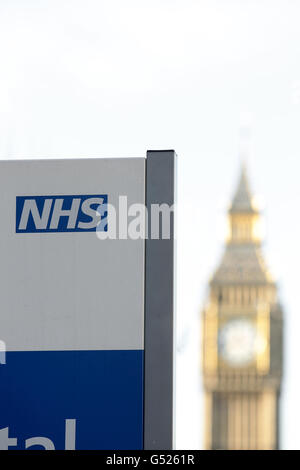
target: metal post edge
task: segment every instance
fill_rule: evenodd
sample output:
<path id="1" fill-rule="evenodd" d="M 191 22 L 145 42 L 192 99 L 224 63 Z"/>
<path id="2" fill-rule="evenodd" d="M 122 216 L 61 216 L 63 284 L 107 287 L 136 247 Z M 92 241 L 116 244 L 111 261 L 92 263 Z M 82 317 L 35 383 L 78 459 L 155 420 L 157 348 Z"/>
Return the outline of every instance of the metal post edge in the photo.
<path id="1" fill-rule="evenodd" d="M 167 204 L 171 207 L 175 204 L 176 184 L 176 155 L 173 149 L 165 151 L 148 151 L 146 162 L 146 204 L 148 212 L 148 237 L 145 242 L 145 327 L 144 346 L 145 350 L 144 365 L 144 449 L 152 450 L 161 449 L 169 450 L 174 448 L 174 414 L 175 402 L 174 398 L 175 356 L 174 350 L 175 346 L 175 222 L 174 212 L 170 222 L 170 239 L 151 239 L 151 210 L 152 204 Z"/>

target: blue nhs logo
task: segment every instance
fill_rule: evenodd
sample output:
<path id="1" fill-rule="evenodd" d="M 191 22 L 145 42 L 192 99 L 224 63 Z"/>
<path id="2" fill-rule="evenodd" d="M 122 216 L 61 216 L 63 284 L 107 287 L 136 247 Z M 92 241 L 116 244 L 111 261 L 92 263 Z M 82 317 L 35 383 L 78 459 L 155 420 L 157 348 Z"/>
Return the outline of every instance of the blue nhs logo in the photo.
<path id="1" fill-rule="evenodd" d="M 108 196 L 107 195 L 77 195 L 23 196 L 16 196 L 16 233 L 67 232 L 78 232 L 107 231 L 107 208 Z"/>

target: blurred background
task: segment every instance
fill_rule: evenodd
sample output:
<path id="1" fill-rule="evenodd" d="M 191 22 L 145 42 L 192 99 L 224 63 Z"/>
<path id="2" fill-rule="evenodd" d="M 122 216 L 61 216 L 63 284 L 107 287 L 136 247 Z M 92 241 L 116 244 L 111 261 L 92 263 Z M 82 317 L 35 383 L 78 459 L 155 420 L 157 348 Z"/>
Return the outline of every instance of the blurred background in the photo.
<path id="1" fill-rule="evenodd" d="M 96 0 L 0 0 L 0 158 L 103 157 L 142 157 L 148 149 L 174 148 L 178 154 L 177 333 L 177 381 L 176 436 L 177 448 L 204 448 L 204 406 L 201 364 L 201 312 L 208 294 L 208 281 L 220 260 L 226 233 L 226 213 L 238 182 L 241 156 L 246 154 L 248 174 L 252 189 L 264 211 L 266 243 L 263 251 L 279 288 L 279 296 L 284 308 L 284 371 L 280 417 L 281 449 L 300 449 L 298 426 L 300 417 L 298 360 L 299 356 L 300 304 L 298 281 L 300 225 L 297 218 L 300 201 L 299 177 L 300 163 L 300 3 L 295 0 Z"/>

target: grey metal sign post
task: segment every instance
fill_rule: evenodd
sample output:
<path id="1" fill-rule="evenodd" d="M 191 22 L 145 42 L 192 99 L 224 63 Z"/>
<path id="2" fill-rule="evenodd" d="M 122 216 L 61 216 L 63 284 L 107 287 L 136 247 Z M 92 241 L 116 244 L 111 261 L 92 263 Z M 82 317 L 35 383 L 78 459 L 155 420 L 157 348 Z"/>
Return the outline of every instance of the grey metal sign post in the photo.
<path id="1" fill-rule="evenodd" d="M 144 444 L 144 449 L 172 449 L 174 445 L 174 360 L 175 334 L 174 317 L 175 299 L 175 277 L 174 254 L 175 250 L 174 229 L 174 215 L 170 221 L 170 239 L 163 239 L 160 232 L 160 238 L 146 240 L 145 261 L 145 359 Z M 147 233 L 151 233 L 151 226 L 150 207 L 154 204 L 173 206 L 175 202 L 176 156 L 173 150 L 167 151 L 148 151 L 146 169 L 146 202 L 148 209 L 149 225 Z"/>

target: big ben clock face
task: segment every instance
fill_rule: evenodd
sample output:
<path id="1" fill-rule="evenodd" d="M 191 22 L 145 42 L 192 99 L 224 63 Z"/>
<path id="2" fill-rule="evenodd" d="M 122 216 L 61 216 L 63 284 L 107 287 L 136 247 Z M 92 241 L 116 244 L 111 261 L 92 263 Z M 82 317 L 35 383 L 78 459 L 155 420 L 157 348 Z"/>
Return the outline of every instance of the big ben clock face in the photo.
<path id="1" fill-rule="evenodd" d="M 260 335 L 253 323 L 246 319 L 235 319 L 227 322 L 220 330 L 218 339 L 220 355 L 225 362 L 234 367 L 241 367 L 250 364 L 255 358 L 257 354 L 262 353 L 265 346 L 265 341 L 261 334 Z"/>

